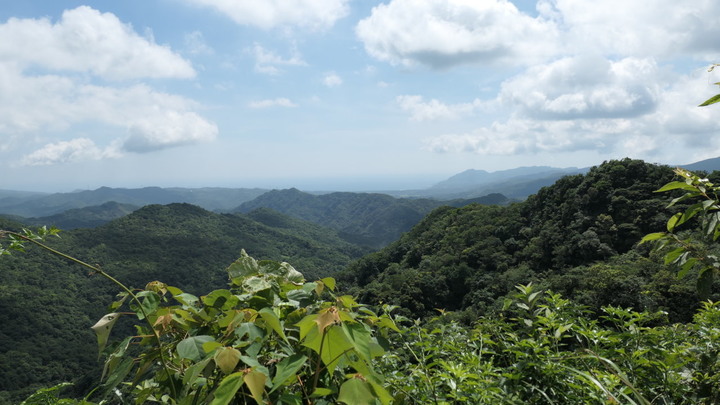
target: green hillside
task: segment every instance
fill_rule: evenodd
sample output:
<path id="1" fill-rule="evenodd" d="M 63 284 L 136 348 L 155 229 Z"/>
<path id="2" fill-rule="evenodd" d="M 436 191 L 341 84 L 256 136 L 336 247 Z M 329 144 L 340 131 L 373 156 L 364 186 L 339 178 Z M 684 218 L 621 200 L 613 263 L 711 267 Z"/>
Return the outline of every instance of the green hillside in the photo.
<path id="1" fill-rule="evenodd" d="M 689 320 L 697 298 L 687 280 L 676 281 L 658 261 L 647 258 L 647 246 L 636 247 L 644 234 L 663 229 L 670 213 L 666 208 L 669 196 L 652 192 L 673 178 L 670 167 L 647 164 L 641 161 L 626 159 L 607 162 L 590 170 L 587 174 L 564 177 L 552 186 L 544 188 L 524 202 L 505 207 L 474 205 L 457 208 L 444 207 L 434 211 L 408 233 L 391 245 L 352 264 L 342 278 L 365 303 L 382 302 L 400 305 L 412 316 L 425 316 L 436 313 L 435 309 L 463 311 L 470 319 L 502 304 L 502 299 L 520 283 L 533 282 L 579 300 L 595 309 L 610 304 L 628 307 L 668 310 L 673 319 Z"/>
<path id="2" fill-rule="evenodd" d="M 179 287 L 190 293 L 201 294 L 227 285 L 227 279 L 222 270 L 239 256 L 242 248 L 258 258 L 286 260 L 311 279 L 336 272 L 368 251 L 343 241 L 330 230 L 276 213 L 258 212 L 248 215 L 217 214 L 189 204 L 148 205 L 127 216 L 94 229 L 80 229 L 61 233 L 61 238 L 50 240 L 52 246 L 103 268 L 132 287 L 141 288 L 150 281 L 160 280 Z M 76 381 L 76 390 L 83 390 L 95 383 L 102 366 L 98 361 L 96 339 L 89 327 L 106 312 L 106 308 L 118 291 L 116 287 L 70 263 L 29 248 L 25 255 L 3 257 L 0 261 L 0 404 L 12 404 L 37 388 L 68 380 Z M 18 230 L 22 225 L 0 218 L 0 229 Z"/>
<path id="3" fill-rule="evenodd" d="M 433 209 L 445 205 L 461 206 L 471 202 L 463 200 L 443 201 L 424 199 L 396 198 L 385 194 L 339 192 L 319 195 L 315 195 L 295 189 L 273 190 L 239 206 L 234 212 L 248 212 L 260 208 L 269 208 L 287 215 L 315 223 L 338 231 L 342 238 L 352 243 L 378 248 L 398 239 L 405 232 L 409 230 Z M 478 198 L 472 201 L 487 204 L 504 204 L 508 201 L 504 196 L 497 194 Z"/>

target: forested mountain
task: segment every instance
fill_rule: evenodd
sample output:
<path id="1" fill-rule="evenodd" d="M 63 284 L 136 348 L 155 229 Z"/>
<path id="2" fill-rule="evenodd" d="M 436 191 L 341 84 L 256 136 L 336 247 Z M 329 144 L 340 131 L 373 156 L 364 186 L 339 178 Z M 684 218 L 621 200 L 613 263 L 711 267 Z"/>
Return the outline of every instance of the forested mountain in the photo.
<path id="1" fill-rule="evenodd" d="M 16 216 L 7 216 L 11 219 L 14 219 L 27 225 L 40 226 L 54 226 L 60 229 L 67 230 L 79 228 L 93 228 L 124 216 L 138 209 L 140 207 L 129 204 L 123 204 L 112 201 L 96 206 L 90 206 L 82 208 L 72 209 L 51 216 L 32 218 L 24 218 Z"/>
<path id="2" fill-rule="evenodd" d="M 345 274 L 344 281 L 357 287 L 351 290 L 365 302 L 382 302 L 399 304 L 414 316 L 430 315 L 436 308 L 456 311 L 465 310 L 472 317 L 500 304 L 499 300 L 513 290 L 515 285 L 531 281 L 579 299 L 581 303 L 597 308 L 605 304 L 669 310 L 673 319 L 688 319 L 697 300 L 691 286 L 676 282 L 658 261 L 648 259 L 646 246 L 634 249 L 644 234 L 664 229 L 670 211 L 666 209 L 669 196 L 653 193 L 659 186 L 673 179 L 670 167 L 647 164 L 641 161 L 626 159 L 607 162 L 591 169 L 588 173 L 564 177 L 552 186 L 544 188 L 526 201 L 506 207 L 471 205 L 460 208 L 440 208 L 432 212 L 419 224 L 393 244 L 352 264 Z M 672 305 L 680 300 L 686 305 Z"/>
<path id="3" fill-rule="evenodd" d="M 666 209 L 671 194 L 653 192 L 674 178 L 670 168 L 628 159 L 603 163 L 585 173 L 564 177 L 526 200 L 503 206 L 458 202 L 439 207 L 437 201 L 394 198 L 377 194 L 337 193 L 317 196 L 294 190 L 272 191 L 241 207 L 245 214 L 217 214 L 190 204 L 149 205 L 99 227 L 62 232 L 62 238 L 49 240 L 52 247 L 99 266 L 130 286 L 139 288 L 156 279 L 200 295 L 226 285 L 225 269 L 244 249 L 256 258 L 288 261 L 310 280 L 335 274 L 341 288 L 357 296 L 360 303 L 401 305 L 397 312 L 419 319 L 447 310 L 446 318 L 471 323 L 490 313 L 501 313 L 504 301 L 518 284 L 533 283 L 537 290 L 550 289 L 583 305 L 597 318 L 601 306 L 667 311 L 670 321 L 689 321 L 699 302 L 692 276 L 680 280 L 647 245 L 637 246 L 642 235 L 664 229 L 670 214 L 687 206 Z M 30 248 L 26 254 L 3 257 L 0 263 L 0 404 L 15 403 L 30 391 L 62 381 L 74 380 L 77 392 L 87 392 L 102 372 L 97 360 L 96 339 L 88 327 L 101 317 L 119 289 L 69 262 Z M 375 254 L 347 241 L 350 230 L 364 236 L 381 234 L 404 220 L 410 231 Z M 0 229 L 18 229 L 23 225 L 0 218 Z M 299 216 L 344 229 L 346 234 L 303 220 Z M 116 329 L 127 336 L 136 333 L 120 320 Z M 415 225 L 413 221 L 424 212 L 430 212 Z M 505 197 L 494 195 L 487 198 L 502 202 Z"/>
<path id="4" fill-rule="evenodd" d="M 337 230 L 343 239 L 358 244 L 376 247 L 381 247 L 395 240 L 417 223 L 431 210 L 443 205 L 466 203 L 461 201 L 450 202 L 424 199 L 395 198 L 385 194 L 367 193 L 351 193 L 341 192 L 318 195 L 309 194 L 293 188 L 284 190 L 273 190 L 253 200 L 240 205 L 234 212 L 248 212 L 262 207 L 269 208 L 285 214 Z M 503 203 L 507 201 L 504 196 L 492 195 L 475 201 L 486 201 L 492 204 Z"/>
<path id="5" fill-rule="evenodd" d="M 52 246 L 103 268 L 129 285 L 140 288 L 150 281 L 159 280 L 179 287 L 190 293 L 200 294 L 226 286 L 227 278 L 223 270 L 239 256 L 242 248 L 258 258 L 286 260 L 311 279 L 318 276 L 332 274 L 368 251 L 339 239 L 332 230 L 266 210 L 244 215 L 213 213 L 189 204 L 147 206 L 98 228 L 62 232 L 60 237 L 48 241 Z M 36 388 L 67 380 L 79 381 L 76 389 L 81 390 L 94 381 L 82 376 L 99 377 L 101 366 L 97 361 L 97 340 L 89 327 L 104 314 L 118 292 L 117 287 L 71 263 L 31 247 L 27 253 L 19 256 L 3 256 L 0 262 L 0 404 L 13 404 Z M 18 229 L 23 225 L 0 218 L 0 229 Z"/>
<path id="6" fill-rule="evenodd" d="M 114 202 L 139 206 L 154 204 L 187 203 L 197 205 L 211 211 L 226 211 L 233 208 L 266 192 L 264 189 L 200 188 L 170 188 L 150 187 L 135 189 L 102 187 L 95 190 L 87 190 L 68 193 L 58 193 L 45 195 L 31 194 L 23 194 L 10 198 L 0 199 L 0 213 L 28 217 L 44 217 L 58 214 L 68 210 L 101 205 L 108 202 Z"/>

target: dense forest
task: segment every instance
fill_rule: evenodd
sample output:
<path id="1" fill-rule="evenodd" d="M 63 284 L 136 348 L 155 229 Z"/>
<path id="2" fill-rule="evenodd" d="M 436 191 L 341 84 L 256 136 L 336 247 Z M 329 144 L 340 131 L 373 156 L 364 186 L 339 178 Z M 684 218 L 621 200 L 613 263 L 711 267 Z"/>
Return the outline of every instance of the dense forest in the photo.
<path id="1" fill-rule="evenodd" d="M 86 261 L 85 268 L 25 243 L 25 253 L 2 257 L 0 264 L 0 403 L 15 403 L 40 388 L 67 381 L 75 384 L 39 392 L 26 403 L 52 403 L 56 395 L 80 398 L 89 394 L 88 401 L 182 403 L 347 403 L 715 403 L 720 400 L 719 364 L 720 337 L 717 287 L 700 300 L 696 269 L 679 278 L 672 259 L 641 240 L 647 234 L 671 229 L 668 218 L 683 218 L 690 238 L 710 257 L 715 244 L 706 244 L 690 230 L 701 225 L 698 218 L 672 216 L 696 206 L 688 199 L 668 207 L 669 200 L 686 193 L 689 186 L 661 194 L 654 191 L 677 178 L 670 167 L 626 159 L 606 162 L 582 174 L 566 176 L 522 202 L 505 205 L 472 204 L 436 207 L 400 238 L 376 252 L 349 242 L 337 231 L 266 208 L 235 214 L 216 214 L 188 204 L 146 206 L 98 228 L 67 231 L 42 243 Z M 108 313 L 138 314 L 122 317 L 110 334 L 105 367 L 97 358 L 97 341 L 89 327 Z M 0 219 L 0 229 L 19 232 L 23 224 Z M 124 293 L 104 275 L 110 274 L 131 288 Z M 717 171 L 702 181 L 717 183 Z"/>

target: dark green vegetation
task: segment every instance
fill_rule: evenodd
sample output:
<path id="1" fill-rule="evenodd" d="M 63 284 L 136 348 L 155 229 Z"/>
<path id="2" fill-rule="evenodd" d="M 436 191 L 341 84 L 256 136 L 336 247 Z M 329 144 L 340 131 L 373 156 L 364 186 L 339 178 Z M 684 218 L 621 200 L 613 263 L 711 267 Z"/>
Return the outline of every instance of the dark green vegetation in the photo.
<path id="1" fill-rule="evenodd" d="M 244 216 L 214 214 L 190 205 L 150 206 L 95 230 L 76 230 L 50 243 L 107 271 L 130 286 L 140 287 L 137 305 L 128 300 L 105 311 L 99 303 L 110 304 L 119 289 L 96 274 L 88 279 L 85 269 L 37 254 L 37 249 L 0 261 L 0 303 L 4 315 L 0 347 L 8 348 L 0 364 L 27 365 L 23 376 L 39 386 L 63 380 L 75 380 L 75 397 L 98 381 L 90 378 L 76 380 L 77 375 L 99 375 L 99 365 L 93 365 L 88 326 L 108 312 L 125 311 L 138 314 L 136 331 L 127 329 L 132 316 L 121 318 L 111 336 L 111 342 L 139 333 L 132 346 L 114 346 L 106 384 L 90 400 L 99 401 L 102 392 L 136 376 L 135 383 L 117 385 L 126 394 L 146 403 L 166 395 L 183 403 L 277 402 L 294 403 L 566 403 L 717 403 L 720 399 L 720 310 L 714 302 L 699 303 L 695 281 L 707 280 L 689 268 L 687 277 L 677 280 L 677 267 L 694 257 L 713 259 L 716 243 L 691 230 L 697 228 L 718 230 L 718 222 L 706 224 L 717 212 L 717 196 L 696 192 L 709 183 L 697 177 L 662 194 L 653 191 L 675 178 L 670 168 L 628 159 L 608 162 L 584 174 L 566 177 L 523 202 L 505 206 L 474 205 L 436 208 L 398 241 L 351 264 L 339 277 L 341 286 L 373 307 L 360 306 L 349 296 L 326 294 L 335 287 L 332 279 L 303 284 L 287 266 L 268 261 L 256 267 L 247 256 L 228 269 L 232 285 L 227 289 L 223 269 L 243 247 L 257 257 L 290 261 L 312 281 L 330 274 L 363 253 L 326 230 L 263 208 Z M 654 253 L 640 239 L 655 232 L 648 240 L 668 239 L 684 248 Z M 691 196 L 667 210 L 668 200 L 685 193 Z M 146 282 L 158 279 L 178 288 Z M 6 398 L 18 398 L 23 392 L 5 393 Z M 0 222 L 4 230 L 18 226 Z M 14 371 L 3 370 L 11 382 Z M 674 231 L 683 222 L 685 231 Z"/>
<path id="2" fill-rule="evenodd" d="M 446 205 L 463 205 L 473 202 L 488 204 L 503 204 L 509 201 L 503 196 L 498 194 L 485 196 L 472 201 L 465 200 L 445 201 L 422 199 L 395 198 L 384 194 L 362 193 L 335 193 L 315 195 L 292 189 L 286 190 L 274 190 L 241 205 L 234 211 L 246 213 L 259 208 L 269 208 L 279 212 L 336 230 L 342 238 L 352 243 L 380 248 L 395 240 L 411 228 L 433 209 Z"/>
<path id="3" fill-rule="evenodd" d="M 334 273 L 368 251 L 343 241 L 328 230 L 312 224 L 267 211 L 244 215 L 215 214 L 189 204 L 147 206 L 125 217 L 98 228 L 63 232 L 61 238 L 50 240 L 52 246 L 107 269 L 130 286 L 140 288 L 150 281 L 157 279 L 182 287 L 186 292 L 198 294 L 226 286 L 226 276 L 221 272 L 244 249 L 259 258 L 276 258 L 291 262 L 310 277 Z M 50 257 L 34 248 L 25 255 L 4 257 L 0 261 L 0 403 L 13 403 L 38 387 L 65 380 L 81 380 L 75 388 L 85 389 L 96 381 L 103 366 L 98 363 L 95 340 L 89 327 L 105 313 L 105 308 L 118 292 L 116 287 L 64 260 Z M 0 219 L 0 229 L 18 230 L 22 225 Z"/>
<path id="4" fill-rule="evenodd" d="M 652 192 L 674 178 L 670 167 L 651 165 L 638 160 L 612 161 L 591 169 L 586 175 L 567 176 L 523 202 L 506 207 L 471 205 L 460 208 L 442 208 L 434 211 L 412 230 L 391 245 L 352 264 L 340 279 L 341 283 L 350 284 L 362 302 L 385 302 L 399 305 L 414 316 L 427 316 L 439 309 L 466 312 L 469 319 L 501 305 L 502 299 L 520 283 L 534 282 L 538 286 L 556 291 L 596 310 L 604 304 L 643 309 L 669 311 L 672 320 L 689 320 L 698 303 L 693 283 L 676 279 L 657 258 L 648 257 L 648 246 L 637 246 L 644 234 L 664 229 L 670 211 L 666 209 L 669 196 Z"/>

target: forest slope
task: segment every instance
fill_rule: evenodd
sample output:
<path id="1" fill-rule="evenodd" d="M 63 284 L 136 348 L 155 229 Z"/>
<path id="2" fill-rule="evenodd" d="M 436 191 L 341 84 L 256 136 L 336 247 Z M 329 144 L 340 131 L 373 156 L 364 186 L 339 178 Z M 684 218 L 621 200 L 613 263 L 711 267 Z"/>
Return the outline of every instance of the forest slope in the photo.
<path id="1" fill-rule="evenodd" d="M 94 229 L 80 229 L 61 233 L 61 238 L 48 241 L 53 247 L 100 266 L 130 286 L 141 287 L 152 280 L 160 280 L 197 294 L 225 287 L 227 280 L 223 269 L 237 258 L 243 248 L 259 259 L 270 258 L 288 261 L 310 278 L 334 273 L 367 252 L 338 238 L 334 231 L 309 223 L 270 212 L 245 215 L 217 214 L 189 204 L 148 205 L 127 216 Z M 24 255 L 3 257 L 0 261 L 0 404 L 14 404 L 34 389 L 63 381 L 76 381 L 78 390 L 86 389 L 99 374 L 96 339 L 89 327 L 107 312 L 106 307 L 118 292 L 117 287 L 100 278 L 89 275 L 79 267 L 32 248 Z M 21 224 L 0 219 L 0 229 L 19 229 Z"/>
<path id="2" fill-rule="evenodd" d="M 595 308 L 606 304 L 669 310 L 674 319 L 687 319 L 697 301 L 691 286 L 676 282 L 658 261 L 648 259 L 646 246 L 633 250 L 644 234 L 664 229 L 669 213 L 667 209 L 668 196 L 653 191 L 673 179 L 672 169 L 635 160 L 608 161 L 586 173 L 564 177 L 551 186 L 544 188 L 524 202 L 505 207 L 473 205 L 457 208 L 446 207 L 437 209 L 395 243 L 352 264 L 344 274 L 343 281 L 355 287 L 350 290 L 366 303 L 382 302 L 400 305 L 413 316 L 427 316 L 439 309 L 466 311 L 467 316 L 474 317 L 497 305 L 519 283 L 535 282 L 563 293 Z M 676 308 L 690 308 L 681 314 Z M 674 305 L 678 300 L 690 305 Z"/>

